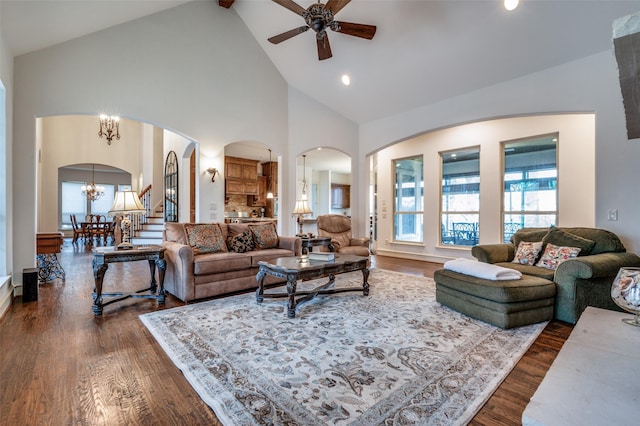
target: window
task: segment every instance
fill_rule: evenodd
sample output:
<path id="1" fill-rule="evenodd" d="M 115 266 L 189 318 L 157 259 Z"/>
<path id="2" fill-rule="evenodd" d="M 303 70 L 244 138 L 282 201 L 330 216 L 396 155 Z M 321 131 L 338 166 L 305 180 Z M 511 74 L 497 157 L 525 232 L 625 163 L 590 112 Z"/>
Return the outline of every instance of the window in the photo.
<path id="1" fill-rule="evenodd" d="M 395 189 L 394 212 L 394 241 L 419 242 L 423 242 L 423 213 L 424 205 L 423 156 L 417 156 L 393 161 L 393 165 L 395 172 L 394 191 Z"/>
<path id="2" fill-rule="evenodd" d="M 74 213 L 79 221 L 83 221 L 87 212 L 87 198 L 81 194 L 81 186 L 85 184 L 84 182 L 62 182 L 61 193 L 61 229 L 71 229 L 70 215 Z"/>
<path id="3" fill-rule="evenodd" d="M 441 227 L 440 244 L 447 245 L 472 246 L 478 244 L 479 232 L 480 186 L 480 176 L 479 147 L 440 153 L 442 168 L 441 205 Z"/>
<path id="4" fill-rule="evenodd" d="M 111 184 L 97 184 L 104 187 L 104 195 L 97 200 L 90 202 L 90 213 L 96 215 L 102 215 L 107 216 L 108 211 L 110 210 L 113 204 L 115 196 L 115 186 Z"/>
<path id="5" fill-rule="evenodd" d="M 103 196 L 99 199 L 95 201 L 88 200 L 81 192 L 81 186 L 86 185 L 86 182 L 63 182 L 61 190 L 61 207 L 60 230 L 72 229 L 70 218 L 70 214 L 75 214 L 79 222 L 83 222 L 87 214 L 94 214 L 106 216 L 112 205 L 115 197 L 115 189 L 114 185 L 97 183 L 99 185 L 104 187 L 105 191 Z"/>
<path id="6" fill-rule="evenodd" d="M 503 187 L 503 241 L 508 242 L 515 231 L 523 227 L 548 227 L 557 223 L 557 150 L 558 134 L 541 136 L 517 141 L 503 143 L 504 168 Z"/>

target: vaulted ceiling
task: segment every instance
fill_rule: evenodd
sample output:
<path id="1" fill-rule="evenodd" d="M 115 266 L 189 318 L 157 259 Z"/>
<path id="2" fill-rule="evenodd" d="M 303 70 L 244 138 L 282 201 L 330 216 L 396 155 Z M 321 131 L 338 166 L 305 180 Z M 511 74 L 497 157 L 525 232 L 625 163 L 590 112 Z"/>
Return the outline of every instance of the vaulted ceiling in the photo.
<path id="1" fill-rule="evenodd" d="M 518 8 L 511 12 L 505 11 L 501 0 L 353 0 L 337 13 L 336 20 L 376 25 L 378 29 L 372 41 L 328 31 L 333 57 L 319 62 L 314 31 L 307 31 L 279 44 L 268 43 L 268 38 L 305 24 L 301 17 L 271 0 L 235 0 L 229 10 L 219 7 L 216 0 L 195 0 L 213 2 L 212 13 L 237 13 L 254 37 L 289 84 L 356 123 L 363 123 L 389 116 L 611 49 L 613 20 L 640 10 L 640 1 L 591 0 L 521 0 Z M 0 5 L 0 26 L 13 55 L 20 55 L 188 2 L 183 0 L 98 0 L 84 1 L 52 0 L 1 0 Z M 351 86 L 344 86 L 339 79 L 345 72 L 351 76 Z M 312 0 L 298 0 L 303 9 L 312 4 Z"/>

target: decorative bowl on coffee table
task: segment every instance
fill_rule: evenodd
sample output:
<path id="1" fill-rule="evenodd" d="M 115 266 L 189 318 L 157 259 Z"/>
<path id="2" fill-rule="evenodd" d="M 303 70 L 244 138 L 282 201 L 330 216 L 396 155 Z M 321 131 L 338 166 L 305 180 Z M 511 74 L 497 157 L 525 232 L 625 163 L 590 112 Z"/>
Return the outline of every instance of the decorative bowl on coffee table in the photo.
<path id="1" fill-rule="evenodd" d="M 612 285 L 611 292 L 611 296 L 614 302 L 621 308 L 628 312 L 634 314 L 634 318 L 625 318 L 621 321 L 631 325 L 640 327 L 640 268 L 634 267 L 622 267 L 619 271 Z"/>

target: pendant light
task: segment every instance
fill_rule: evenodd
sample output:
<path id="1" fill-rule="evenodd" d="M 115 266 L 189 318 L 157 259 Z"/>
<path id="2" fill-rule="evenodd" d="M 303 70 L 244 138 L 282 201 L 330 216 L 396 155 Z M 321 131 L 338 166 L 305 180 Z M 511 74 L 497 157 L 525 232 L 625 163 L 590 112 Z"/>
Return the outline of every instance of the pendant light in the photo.
<path id="1" fill-rule="evenodd" d="M 272 159 L 271 154 L 272 152 L 270 148 L 269 150 L 269 168 L 270 174 L 269 172 L 268 187 L 268 191 L 266 197 L 268 199 L 273 199 L 274 195 L 272 191 L 272 181 L 273 177 L 272 175 L 273 171 L 272 164 Z"/>

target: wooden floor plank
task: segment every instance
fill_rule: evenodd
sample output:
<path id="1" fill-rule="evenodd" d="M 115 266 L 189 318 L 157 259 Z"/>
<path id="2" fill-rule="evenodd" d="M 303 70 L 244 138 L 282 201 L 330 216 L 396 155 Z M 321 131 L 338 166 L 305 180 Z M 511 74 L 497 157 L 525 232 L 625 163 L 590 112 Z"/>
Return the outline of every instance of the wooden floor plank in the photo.
<path id="1" fill-rule="evenodd" d="M 39 286 L 39 301 L 24 303 L 17 298 L 0 322 L 0 423 L 9 425 L 118 424 L 136 425 L 167 424 L 220 425 L 214 413 L 201 399 L 139 320 L 139 314 L 185 305 L 173 296 L 168 296 L 164 307 L 149 299 L 130 299 L 105 307 L 103 317 L 95 317 L 91 309 L 93 284 L 90 248 L 81 243 L 74 245 L 66 239 L 60 259 L 67 275 L 66 282 L 56 280 Z M 570 325 L 553 320 L 546 328 L 503 383 L 470 423 L 474 425 L 518 425 L 525 407 L 572 329 Z M 110 265 L 105 275 L 104 290 L 136 290 L 148 286 L 148 263 L 142 262 Z M 377 256 L 372 258 L 373 267 L 422 276 L 431 277 L 442 264 Z"/>

